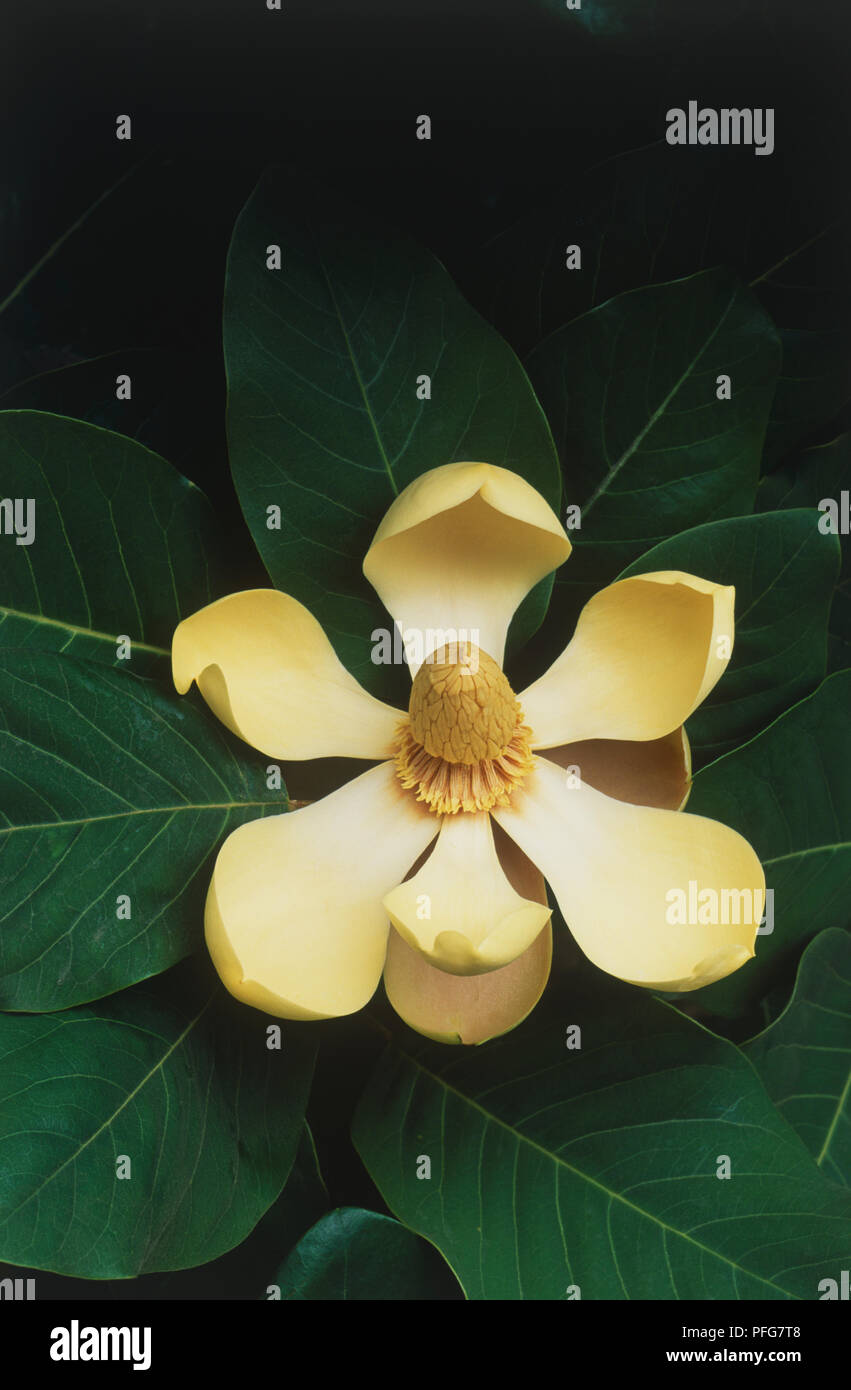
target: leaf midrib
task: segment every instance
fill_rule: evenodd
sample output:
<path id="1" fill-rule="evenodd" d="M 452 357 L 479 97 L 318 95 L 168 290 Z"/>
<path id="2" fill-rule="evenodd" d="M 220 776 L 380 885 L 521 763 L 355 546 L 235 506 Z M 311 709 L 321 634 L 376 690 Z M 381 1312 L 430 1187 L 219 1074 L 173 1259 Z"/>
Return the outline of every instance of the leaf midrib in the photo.
<path id="1" fill-rule="evenodd" d="M 841 841 L 836 843 L 824 844 L 792 850 L 784 854 L 761 859 L 763 867 L 776 864 L 788 860 L 802 858 L 815 854 L 834 853 L 839 851 L 851 849 L 851 841 Z"/>
<path id="2" fill-rule="evenodd" d="M 722 313 L 695 355 L 689 362 L 668 393 L 652 413 L 646 423 L 620 457 L 610 468 L 608 472 L 582 508 L 583 515 L 587 516 L 592 507 L 607 490 L 610 484 L 636 451 L 668 407 L 713 341 L 729 313 L 737 294 L 738 289 L 734 288 Z"/>
<path id="3" fill-rule="evenodd" d="M 219 803 L 183 803 L 171 806 L 158 806 L 146 808 L 139 808 L 93 816 L 0 827 L 0 836 L 20 831 L 54 829 L 128 818 L 134 816 L 161 814 L 171 814 L 184 811 L 227 810 L 260 807 L 268 807 L 275 804 L 267 801 L 230 801 Z"/>
<path id="4" fill-rule="evenodd" d="M 145 163 L 149 155 L 145 156 L 121 174 L 117 180 L 99 194 L 94 200 L 51 244 L 47 249 L 22 276 L 0 303 L 1 314 L 23 291 L 30 282 L 61 248 L 68 239 L 78 230 L 100 205 Z"/>
<path id="5" fill-rule="evenodd" d="M 568 1172 L 604 1193 L 610 1201 L 616 1201 L 641 1217 L 650 1221 L 664 1232 L 668 1232 L 692 1245 L 702 1253 L 710 1256 L 747 1277 L 755 1279 L 787 1297 L 795 1298 L 799 1297 L 772 1280 L 743 1267 L 712 1248 L 706 1246 L 687 1233 L 669 1225 L 660 1218 L 611 1189 L 595 1178 L 545 1148 L 507 1122 L 489 1112 L 469 1096 L 451 1085 L 423 1064 L 419 1059 L 396 1047 L 397 1053 L 444 1090 L 454 1095 L 483 1116 L 486 1122 L 499 1126 L 511 1135 L 517 1143 L 524 1143 L 555 1165 L 565 1168 Z"/>
<path id="6" fill-rule="evenodd" d="M 829 1149 L 840 1118 L 844 1113 L 845 1107 L 851 1093 L 851 1067 L 849 1069 L 845 1084 L 837 1099 L 833 1116 L 821 1149 L 815 1160 L 820 1168 L 824 1160 L 828 1155 Z"/>
<path id="7" fill-rule="evenodd" d="M 106 642 L 114 646 L 118 636 L 57 619 L 47 617 L 42 614 L 31 613 L 9 607 L 5 605 L 0 605 L 0 618 L 6 616 L 39 625 L 59 628 L 72 634 L 84 636 Z M 131 637 L 131 646 L 165 658 L 170 657 L 170 652 L 166 649 Z"/>
<path id="8" fill-rule="evenodd" d="M 399 491 L 372 408 L 369 398 L 352 346 L 347 328 L 334 291 L 331 279 L 321 255 L 317 256 L 328 292 L 343 338 L 365 411 L 381 457 L 394 497 L 399 495 Z"/>

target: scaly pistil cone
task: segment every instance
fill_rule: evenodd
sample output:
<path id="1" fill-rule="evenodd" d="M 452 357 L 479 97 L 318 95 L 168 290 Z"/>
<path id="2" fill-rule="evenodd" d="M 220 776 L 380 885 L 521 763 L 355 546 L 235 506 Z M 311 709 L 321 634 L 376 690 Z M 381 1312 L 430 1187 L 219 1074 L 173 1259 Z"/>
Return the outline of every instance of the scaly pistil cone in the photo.
<path id="1" fill-rule="evenodd" d="M 438 814 L 485 811 L 510 802 L 510 793 L 532 767 L 531 730 L 523 724 L 523 712 L 500 666 L 487 654 L 469 642 L 446 644 L 422 664 L 413 682 L 408 719 L 400 730 L 396 767 L 403 786 L 417 789 L 417 797 Z"/>

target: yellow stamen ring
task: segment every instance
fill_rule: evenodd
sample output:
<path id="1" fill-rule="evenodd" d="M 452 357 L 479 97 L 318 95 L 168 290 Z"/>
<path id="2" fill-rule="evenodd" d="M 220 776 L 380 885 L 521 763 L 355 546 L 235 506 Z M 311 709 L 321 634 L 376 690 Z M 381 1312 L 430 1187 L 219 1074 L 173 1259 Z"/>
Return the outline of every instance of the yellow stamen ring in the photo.
<path id="1" fill-rule="evenodd" d="M 533 760 L 530 747 L 532 731 L 523 723 L 523 712 L 499 664 L 471 643 L 450 643 L 424 662 L 413 681 L 408 719 L 399 728 L 399 745 L 395 760 L 398 777 L 406 789 L 417 788 L 417 797 L 438 814 L 485 811 L 510 804 L 510 793 L 532 768 Z"/>

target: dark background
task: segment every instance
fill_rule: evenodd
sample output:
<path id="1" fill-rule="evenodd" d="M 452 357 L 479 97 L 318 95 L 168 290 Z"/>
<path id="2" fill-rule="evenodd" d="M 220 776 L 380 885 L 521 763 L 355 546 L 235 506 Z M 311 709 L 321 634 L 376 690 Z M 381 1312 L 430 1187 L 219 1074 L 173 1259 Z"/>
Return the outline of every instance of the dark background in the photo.
<path id="1" fill-rule="evenodd" d="M 282 12 L 268 11 L 264 0 L 74 3 L 1 0 L 0 83 L 4 135 L 0 160 L 0 409 L 29 406 L 74 415 L 135 435 L 207 490 L 235 544 L 234 587 L 262 580 L 227 472 L 221 309 L 225 257 L 234 220 L 263 168 L 277 162 L 290 173 L 295 200 L 313 180 L 421 241 L 439 256 L 466 295 L 522 353 L 529 347 L 526 307 L 510 295 L 494 300 L 494 241 L 538 207 L 551 212 L 566 242 L 582 213 L 582 177 L 613 156 L 664 140 L 666 109 L 697 99 L 702 106 L 775 107 L 775 153 L 724 150 L 725 199 L 734 216 L 729 254 L 753 271 L 843 216 L 851 109 L 847 96 L 850 20 L 846 0 L 585 0 L 582 19 L 555 0 L 396 0 L 382 4 L 284 0 Z M 383 1205 L 353 1155 L 344 1162 L 346 1114 L 335 1092 L 335 1067 L 345 1053 L 349 1096 L 357 1095 L 352 1071 L 368 1069 L 374 1051 L 341 1022 L 327 1025 L 325 1055 L 310 1113 L 333 1203 Z M 220 1269 L 101 1287 L 38 1273 L 38 1296 L 257 1297 L 245 1282 L 279 1246 L 274 1223 Z M 802 296 L 798 268 L 772 290 L 790 328 L 847 329 L 847 284 L 827 242 L 815 248 L 819 293 Z M 115 376 L 132 372 L 133 401 L 115 402 Z M 84 219 L 18 292 L 16 287 L 78 219 Z M 114 139 L 118 114 L 133 118 L 133 141 Z M 432 141 L 415 139 L 416 117 L 431 115 Z M 704 151 L 671 150 L 673 182 L 681 159 L 700 160 Z M 834 435 L 838 420 L 823 421 L 809 442 Z M 763 243 L 754 244 L 750 225 L 756 204 Z M 734 210 L 742 200 L 741 248 L 737 248 Z M 520 241 L 517 281 L 536 270 L 523 261 Z"/>
<path id="2" fill-rule="evenodd" d="M 269 12 L 264 0 L 75 1 L 70 4 L 3 0 L 0 16 L 0 84 L 4 131 L 0 178 L 0 301 L 103 192 L 123 179 L 0 314 L 0 409 L 33 406 L 86 417 L 143 439 L 206 489 L 238 534 L 242 529 L 227 473 L 220 321 L 225 256 L 233 221 L 264 166 L 279 162 L 291 173 L 295 199 L 315 179 L 425 243 L 441 258 L 465 294 L 523 352 L 523 316 L 489 302 L 493 279 L 489 243 L 538 204 L 553 203 L 571 241 L 572 197 L 581 210 L 581 175 L 602 160 L 664 139 L 669 106 L 774 106 L 776 152 L 722 151 L 729 197 L 742 196 L 742 255 L 749 235 L 743 208 L 757 199 L 781 251 L 837 217 L 847 180 L 849 15 L 843 0 L 585 0 L 582 17 L 555 0 L 283 1 L 282 12 Z M 115 375 L 132 372 L 134 401 L 115 403 Z M 672 174 L 711 151 L 672 149 Z M 115 117 L 127 113 L 133 120 L 132 142 L 115 140 Z M 422 112 L 432 116 L 432 141 L 415 139 L 415 120 Z"/>

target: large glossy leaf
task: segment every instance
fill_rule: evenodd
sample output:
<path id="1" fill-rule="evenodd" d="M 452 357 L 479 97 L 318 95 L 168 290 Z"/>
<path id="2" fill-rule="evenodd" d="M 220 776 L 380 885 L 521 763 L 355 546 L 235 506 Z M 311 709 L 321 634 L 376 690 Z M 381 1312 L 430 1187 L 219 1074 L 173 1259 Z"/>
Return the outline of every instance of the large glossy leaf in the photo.
<path id="1" fill-rule="evenodd" d="M 626 576 L 660 570 L 684 570 L 721 584 L 735 585 L 735 643 L 731 661 L 720 682 L 688 722 L 688 733 L 697 765 L 744 741 L 814 689 L 825 675 L 828 617 L 840 560 L 838 539 L 818 531 L 819 511 L 793 510 L 724 520 L 689 530 L 651 549 L 625 571 Z"/>
<path id="2" fill-rule="evenodd" d="M 225 592 L 218 523 L 204 495 L 166 462 L 135 441 L 87 423 L 45 413 L 26 410 L 0 412 L 0 463 L 3 496 L 35 502 L 35 527 L 33 543 L 18 545 L 14 535 L 0 535 L 0 644 L 64 651 L 108 663 L 116 662 L 116 639 L 123 634 L 133 639 L 129 658 L 116 664 L 142 674 L 154 669 L 166 671 L 172 633 L 179 620 Z"/>
<path id="3" fill-rule="evenodd" d="M 687 810 L 726 823 L 749 839 L 764 865 L 767 887 L 773 890 L 774 931 L 758 937 L 755 958 L 727 979 L 696 992 L 691 998 L 709 1010 L 733 1014 L 767 993 L 783 967 L 789 964 L 805 941 L 825 928 L 851 925 L 851 750 L 847 721 L 851 704 L 851 672 L 838 672 L 747 744 L 711 764 L 696 775 Z"/>
<path id="4" fill-rule="evenodd" d="M 314 1037 L 306 1028 L 285 1024 L 280 1051 L 266 1048 L 266 1018 L 248 1014 L 216 985 L 199 988 L 182 965 L 174 974 L 93 1005 L 45 1016 L 0 1015 L 0 1259 L 89 1278 L 126 1277 L 150 1271 L 183 1268 L 215 1258 L 241 1241 L 276 1198 L 290 1171 L 299 1141 L 313 1065 Z"/>
<path id="5" fill-rule="evenodd" d="M 294 190 L 291 177 L 278 169 L 263 178 L 237 222 L 228 260 L 224 324 L 229 396 L 228 429 L 233 475 L 245 516 L 273 582 L 308 605 L 326 629 L 345 663 L 371 685 L 380 675 L 369 659 L 371 631 L 387 619 L 361 572 L 362 561 L 384 512 L 402 489 L 424 471 L 456 460 L 484 460 L 522 473 L 558 508 L 560 485 L 557 460 L 547 423 L 514 353 L 461 297 L 441 264 L 430 253 L 357 212 L 341 210 L 314 190 Z M 267 270 L 267 247 L 281 247 L 282 268 Z M 431 399 L 418 399 L 418 377 L 431 378 Z M 267 507 L 280 507 L 280 529 L 269 529 Z M 541 616 L 540 595 L 525 611 Z"/>
<path id="6" fill-rule="evenodd" d="M 821 933 L 809 946 L 802 957 L 793 997 L 780 1017 L 744 1049 L 759 1072 L 768 1091 L 788 1122 L 796 1129 L 827 1177 L 851 1188 L 851 936 L 842 931 L 830 930 Z"/>
<path id="7" fill-rule="evenodd" d="M 763 479 L 757 495 L 757 510 L 818 505 L 827 498 L 840 506 L 843 492 L 851 493 L 851 435 L 845 434 L 826 445 L 804 451 L 798 459 L 790 462 Z M 840 531 L 842 565 L 830 615 L 829 670 L 851 668 L 851 537 Z"/>
<path id="8" fill-rule="evenodd" d="M 551 422 L 564 467 L 567 503 L 581 505 L 581 529 L 571 532 L 575 548 L 555 585 L 554 609 L 567 622 L 592 594 L 652 545 L 690 526 L 751 511 L 757 485 L 761 450 L 779 363 L 777 332 L 751 293 L 723 271 L 709 271 L 685 280 L 635 291 L 608 302 L 548 337 L 528 358 L 530 376 Z M 716 378 L 724 373 L 731 377 L 731 399 L 717 399 Z"/>
<path id="9" fill-rule="evenodd" d="M 413 1232 L 391 1218 L 366 1209 L 346 1207 L 330 1212 L 305 1234 L 283 1264 L 277 1277 L 282 1299 L 296 1301 L 382 1301 L 451 1299 L 460 1295 L 456 1281 L 437 1252 Z"/>
<path id="10" fill-rule="evenodd" d="M 212 855 L 226 833 L 242 822 L 286 807 L 285 792 L 266 790 L 266 760 L 233 739 L 190 698 L 164 693 L 154 681 L 55 654 L 0 650 L 0 1008 L 46 1011 L 97 998 L 164 970 L 202 942 L 204 904 Z"/>
<path id="11" fill-rule="evenodd" d="M 461 1054 L 407 1040 L 391 1041 L 359 1106 L 352 1131 L 358 1150 L 394 1214 L 438 1245 L 471 1299 L 559 1299 L 578 1295 L 583 1299 L 741 1299 L 816 1298 L 819 1275 L 833 1274 L 851 1247 L 851 1201 L 824 1179 L 796 1133 L 779 1116 L 750 1065 L 737 1049 L 664 1004 L 625 988 L 614 990 L 607 1009 L 586 994 L 581 971 L 560 1022 L 543 1027 L 533 1021 L 503 1040 Z M 580 1027 L 581 1048 L 566 1048 L 568 1024 Z M 730 1158 L 732 1177 L 719 1179 L 719 1157 Z M 431 1176 L 424 1176 L 423 1157 L 431 1159 Z"/>

